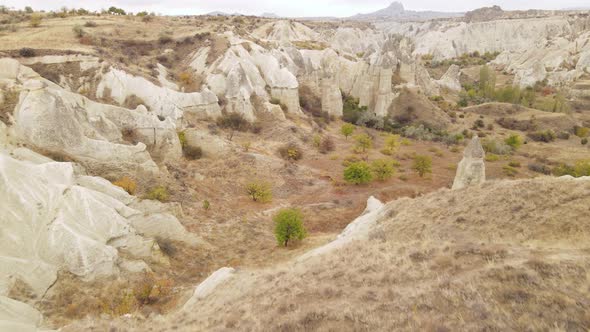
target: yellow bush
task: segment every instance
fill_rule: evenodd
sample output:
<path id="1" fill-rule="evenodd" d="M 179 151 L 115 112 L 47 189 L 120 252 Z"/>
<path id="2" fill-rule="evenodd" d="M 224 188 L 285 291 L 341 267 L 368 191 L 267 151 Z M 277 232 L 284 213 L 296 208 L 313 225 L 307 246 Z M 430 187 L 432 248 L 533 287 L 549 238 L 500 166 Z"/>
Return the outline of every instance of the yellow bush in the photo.
<path id="1" fill-rule="evenodd" d="M 136 191 L 137 187 L 137 186 L 136 182 L 132 179 L 128 177 L 124 177 L 120 179 L 114 182 L 113 181 L 113 185 L 120 187 L 130 194 L 130 195 L 134 195 Z"/>
<path id="2" fill-rule="evenodd" d="M 42 19 L 42 16 L 39 14 L 35 14 L 37 13 L 33 14 L 32 14 L 30 18 L 30 26 L 33 27 L 39 27 L 41 23 Z"/>
<path id="3" fill-rule="evenodd" d="M 167 201 L 169 197 L 169 195 L 168 191 L 166 187 L 160 185 L 151 189 L 146 195 L 145 198 L 152 200 L 157 200 L 163 202 Z"/>

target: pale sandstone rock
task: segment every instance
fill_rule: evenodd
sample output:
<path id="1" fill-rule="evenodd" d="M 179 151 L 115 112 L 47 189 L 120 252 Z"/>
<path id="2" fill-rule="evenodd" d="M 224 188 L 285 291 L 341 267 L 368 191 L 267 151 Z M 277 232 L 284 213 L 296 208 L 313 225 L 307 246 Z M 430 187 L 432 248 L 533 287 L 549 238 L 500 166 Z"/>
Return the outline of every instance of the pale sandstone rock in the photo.
<path id="1" fill-rule="evenodd" d="M 0 208 L 0 218 L 3 222 L 3 230 L 0 234 L 0 262 L 3 267 L 0 271 L 0 284 L 5 290 L 12 280 L 19 279 L 29 285 L 36 295 L 42 295 L 56 279 L 58 270 L 65 270 L 85 279 L 92 279 L 98 276 L 118 274 L 118 252 L 124 252 L 138 258 L 167 262 L 154 240 L 139 235 L 185 242 L 191 245 L 201 243 L 196 235 L 188 233 L 173 214 L 152 209 L 149 204 L 143 206 L 144 212 L 127 206 L 132 198 L 104 179 L 84 176 L 77 178 L 74 173 L 72 164 L 51 162 L 39 164 L 17 160 L 5 154 L 0 154 Z"/>
<path id="2" fill-rule="evenodd" d="M 342 116 L 343 112 L 343 107 L 342 94 L 337 84 L 336 80 L 332 77 L 326 77 L 321 80 L 321 101 L 322 111 L 327 113 L 338 118 Z"/>
<path id="3" fill-rule="evenodd" d="M 100 98 L 106 97 L 109 91 L 110 97 L 122 105 L 128 96 L 135 95 L 143 100 L 150 110 L 161 116 L 170 118 L 177 120 L 183 117 L 184 112 L 195 113 L 201 114 L 205 116 L 216 117 L 221 114 L 217 98 L 214 93 L 206 89 L 199 93 L 185 93 L 176 91 L 166 87 L 161 87 L 156 85 L 144 78 L 131 75 L 121 70 L 113 69 L 103 75 L 101 80 L 97 87 L 97 97 Z"/>
<path id="4" fill-rule="evenodd" d="M 189 128 L 190 129 L 185 130 L 185 136 L 187 141 L 187 145 L 201 148 L 205 156 L 219 156 L 231 151 L 231 145 L 222 138 L 217 135 L 213 135 L 205 131 L 193 129 Z"/>
<path id="5" fill-rule="evenodd" d="M 0 295 L 0 331 L 13 332 L 37 332 L 39 326 L 42 322 L 42 316 L 40 312 L 32 307 L 26 304 Z"/>
<path id="6" fill-rule="evenodd" d="M 478 136 L 474 136 L 464 151 L 463 157 L 458 166 L 452 189 L 460 189 L 472 185 L 479 185 L 485 182 L 485 165 L 484 161 L 485 153 L 479 140 Z"/>
<path id="7" fill-rule="evenodd" d="M 459 66 L 452 64 L 449 68 L 445 74 L 440 78 L 442 79 L 435 81 L 440 87 L 448 89 L 454 91 L 460 91 L 462 88 L 460 81 L 461 72 Z"/>
<path id="8" fill-rule="evenodd" d="M 340 233 L 336 239 L 329 243 L 306 253 L 297 258 L 296 262 L 302 262 L 311 258 L 326 254 L 335 250 L 360 237 L 367 236 L 369 232 L 377 221 L 383 209 L 384 204 L 373 196 L 371 196 L 367 201 L 366 207 L 363 213 L 353 221 Z"/>
<path id="9" fill-rule="evenodd" d="M 171 120 L 161 121 L 153 114 L 144 113 L 139 108 L 135 111 L 91 101 L 77 94 L 65 91 L 61 88 L 49 86 L 43 87 L 44 81 L 29 80 L 24 85 L 28 89 L 22 92 L 20 101 L 14 113 L 14 129 L 17 139 L 39 150 L 63 155 L 81 162 L 90 169 L 108 174 L 118 174 L 126 170 L 154 173 L 159 171 L 147 150 L 148 145 L 154 157 L 162 160 L 179 158 L 181 154 L 180 143 L 176 134 L 175 126 Z M 133 146 L 123 141 L 122 131 L 131 130 L 138 144 Z"/>
<path id="10" fill-rule="evenodd" d="M 207 278 L 196 287 L 190 299 L 183 305 L 183 310 L 194 310 L 197 303 L 201 300 L 205 298 L 212 293 L 215 289 L 228 280 L 234 275 L 236 269 L 229 267 L 223 267 L 216 271 Z"/>

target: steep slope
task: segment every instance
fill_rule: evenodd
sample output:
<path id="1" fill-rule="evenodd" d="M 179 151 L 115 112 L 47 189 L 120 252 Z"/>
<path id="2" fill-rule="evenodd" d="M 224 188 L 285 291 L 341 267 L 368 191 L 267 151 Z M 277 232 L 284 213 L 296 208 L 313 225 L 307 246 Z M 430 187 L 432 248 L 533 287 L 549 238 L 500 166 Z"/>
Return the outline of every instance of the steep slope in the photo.
<path id="1" fill-rule="evenodd" d="M 318 251 L 309 257 L 272 270 L 235 272 L 226 269 L 201 289 L 184 309 L 171 316 L 143 321 L 131 319 L 89 324 L 95 328 L 118 327 L 140 331 L 176 330 L 183 331 L 206 330 L 336 330 L 343 329 L 366 330 L 543 330 L 555 328 L 572 331 L 583 331 L 590 323 L 590 290 L 588 284 L 590 228 L 587 224 L 590 202 L 590 178 L 565 178 L 488 182 L 483 185 L 453 191 L 445 189 L 414 199 L 404 198 L 368 211 L 356 221 L 364 224 L 341 245 Z M 86 325 L 80 323 L 65 330 L 76 330 Z"/>

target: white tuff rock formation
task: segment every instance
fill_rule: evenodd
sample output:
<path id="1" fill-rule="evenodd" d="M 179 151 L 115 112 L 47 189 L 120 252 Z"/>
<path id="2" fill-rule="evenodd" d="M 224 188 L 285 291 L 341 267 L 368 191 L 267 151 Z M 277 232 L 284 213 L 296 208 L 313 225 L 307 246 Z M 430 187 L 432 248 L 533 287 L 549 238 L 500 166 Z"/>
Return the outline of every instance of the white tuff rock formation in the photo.
<path id="1" fill-rule="evenodd" d="M 482 184 L 485 180 L 485 165 L 484 161 L 485 153 L 479 140 L 478 136 L 474 136 L 464 151 L 463 157 L 458 166 L 452 189 L 460 189 L 472 185 L 477 185 Z"/>

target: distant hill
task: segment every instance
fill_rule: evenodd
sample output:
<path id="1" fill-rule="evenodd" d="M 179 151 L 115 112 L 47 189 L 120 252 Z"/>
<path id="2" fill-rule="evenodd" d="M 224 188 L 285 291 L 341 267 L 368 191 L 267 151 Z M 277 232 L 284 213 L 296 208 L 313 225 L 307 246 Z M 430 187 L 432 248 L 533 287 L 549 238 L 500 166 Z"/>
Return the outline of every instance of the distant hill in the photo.
<path id="1" fill-rule="evenodd" d="M 422 20 L 438 18 L 458 17 L 463 16 L 463 13 L 440 12 L 430 11 L 414 11 L 406 10 L 401 2 L 393 2 L 388 7 L 371 13 L 363 14 L 358 14 L 348 18 L 350 19 L 357 20 L 399 20 L 403 21 L 408 20 Z"/>
<path id="2" fill-rule="evenodd" d="M 271 18 L 279 18 L 279 16 L 277 14 L 273 13 L 264 13 L 260 15 L 260 17 Z"/>

